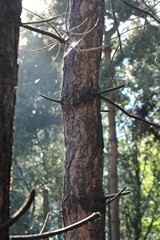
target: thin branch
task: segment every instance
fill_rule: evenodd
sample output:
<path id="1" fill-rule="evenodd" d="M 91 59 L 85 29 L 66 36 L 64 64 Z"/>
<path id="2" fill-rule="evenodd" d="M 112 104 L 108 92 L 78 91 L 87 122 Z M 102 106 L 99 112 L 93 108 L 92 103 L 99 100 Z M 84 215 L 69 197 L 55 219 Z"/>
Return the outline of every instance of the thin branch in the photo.
<path id="1" fill-rule="evenodd" d="M 143 238 L 145 240 L 147 239 L 148 235 L 150 232 L 153 225 L 155 219 L 155 215 L 158 209 L 156 208 L 158 207 L 155 207 L 153 212 L 152 215 L 152 219 L 149 225 L 145 234 Z"/>
<path id="2" fill-rule="evenodd" d="M 53 25 L 48 21 L 46 21 L 46 22 L 50 27 L 54 29 L 54 30 L 57 34 L 60 38 L 61 37 L 59 33 Z M 33 15 L 38 17 L 43 20 L 45 19 L 40 15 L 27 9 L 24 9 L 29 12 Z"/>
<path id="3" fill-rule="evenodd" d="M 56 33 L 61 39 L 62 37 L 59 32 L 53 24 L 51 24 L 48 20 L 47 23 Z M 43 19 L 43 18 L 42 17 L 42 19 Z"/>
<path id="4" fill-rule="evenodd" d="M 148 8 L 150 12 L 154 15 L 155 13 L 152 8 L 155 6 L 151 7 L 150 8 L 149 4 L 147 4 L 145 0 L 142 0 L 142 3 L 144 3 L 144 5 Z M 157 19 L 159 18 L 157 17 L 156 15 Z"/>
<path id="5" fill-rule="evenodd" d="M 109 200 L 106 202 L 106 206 L 107 205 L 109 204 L 117 198 L 120 197 L 126 188 L 125 186 L 123 189 L 116 194 Z"/>
<path id="6" fill-rule="evenodd" d="M 144 34 L 146 23 L 146 18 L 145 16 L 145 20 L 142 31 L 137 41 L 133 44 L 132 49 L 134 49 L 138 44 L 142 38 Z"/>
<path id="7" fill-rule="evenodd" d="M 101 214 L 98 212 L 96 212 L 84 219 L 68 226 L 54 231 L 46 232 L 41 234 L 25 235 L 20 235 L 10 236 L 10 240 L 35 240 L 42 239 L 50 237 L 57 235 L 59 235 L 72 230 L 74 229 L 82 226 L 89 222 L 90 222 L 96 219 L 101 217 Z"/>
<path id="8" fill-rule="evenodd" d="M 97 25 L 99 20 L 99 17 L 96 22 L 92 28 L 87 31 L 86 31 L 83 33 L 74 33 L 76 34 L 72 33 L 74 35 L 82 36 L 81 35 L 83 36 L 79 39 L 80 40 L 74 41 L 70 44 L 67 44 L 67 48 L 68 47 L 65 52 L 64 55 L 64 57 L 67 56 L 68 52 L 69 53 L 73 48 L 74 50 L 79 52 L 80 46 L 78 45 L 88 34 L 92 32 Z M 78 46 L 76 49 L 77 44 Z"/>
<path id="9" fill-rule="evenodd" d="M 119 44 L 121 53 L 123 56 L 122 45 L 121 40 L 121 36 L 119 32 L 117 20 L 115 12 L 114 4 L 114 0 L 111 0 L 111 4 L 112 8 L 113 17 L 116 29 L 118 38 L 119 40 Z"/>
<path id="10" fill-rule="evenodd" d="M 109 44 L 105 44 L 100 46 L 88 48 L 84 48 L 82 49 L 74 47 L 68 44 L 66 45 L 71 48 L 75 51 L 80 52 L 95 51 L 95 50 L 104 49 L 109 46 L 112 46 Z M 130 31 L 133 31 L 135 29 L 142 28 L 142 26 L 137 26 L 139 27 L 135 27 L 131 29 L 127 30 L 124 32 L 119 35 L 124 35 L 126 33 Z M 110 39 L 113 40 L 115 39 L 116 41 L 117 36 Z M 119 43 L 116 49 L 114 55 L 118 49 L 119 45 Z M 76 43 L 78 44 L 83 38 L 82 38 Z M 123 42 L 125 41 L 124 39 Z M 113 42 L 112 45 L 113 47 Z M 112 58 L 113 60 L 113 57 Z"/>
<path id="11" fill-rule="evenodd" d="M 57 43 L 52 42 L 54 43 L 49 44 L 46 46 L 40 48 L 34 49 L 20 49 L 20 51 L 27 52 L 36 52 L 43 51 L 47 49 L 48 49 L 49 52 L 52 48 L 53 48 L 59 43 L 55 42 Z"/>
<path id="12" fill-rule="evenodd" d="M 97 207 L 100 208 L 101 208 L 109 204 L 117 198 L 123 195 L 127 195 L 130 194 L 130 191 L 125 191 L 125 192 L 123 191 L 127 188 L 125 186 L 120 192 L 107 195 L 105 198 L 105 200 L 109 199 L 106 203 L 106 200 L 105 203 L 100 206 Z"/>
<path id="13" fill-rule="evenodd" d="M 55 103 L 60 103 L 61 104 L 62 103 L 61 100 L 57 100 L 47 96 L 40 94 L 40 96 L 50 101 L 57 102 Z"/>
<path id="14" fill-rule="evenodd" d="M 42 19 L 42 18 L 39 14 L 28 9 L 24 7 L 23 8 L 23 9 L 33 15 Z"/>
<path id="15" fill-rule="evenodd" d="M 105 112 L 103 113 L 108 112 L 109 112 L 109 110 L 105 110 L 101 109 L 101 112 Z"/>
<path id="16" fill-rule="evenodd" d="M 56 39 L 58 42 L 62 43 L 66 43 L 67 41 L 60 37 L 50 32 L 46 31 L 33 27 L 27 25 L 23 25 L 23 23 L 21 26 L 26 29 L 39 33 L 43 35 L 44 35 L 54 38 L 52 39 Z"/>
<path id="17" fill-rule="evenodd" d="M 32 31 L 34 31 L 42 34 L 53 38 L 59 41 L 61 43 L 65 43 L 63 44 L 67 43 L 67 40 L 63 39 L 64 38 L 59 37 L 56 35 L 52 33 L 45 31 L 35 28 L 25 25 L 27 26 L 24 26 L 23 25 L 21 26 Z M 110 45 L 106 44 L 108 45 L 104 45 L 96 47 L 83 49 L 79 49 L 79 48 L 77 49 L 74 47 L 67 44 L 67 46 L 78 52 L 94 51 L 96 50 L 103 49 L 104 49 Z M 126 31 L 120 34 L 121 35 L 125 34 L 127 32 L 131 31 L 135 29 L 141 28 L 143 26 L 139 26 L 134 28 L 133 28 Z M 114 37 L 110 40 L 116 39 L 116 37 Z M 119 44 L 115 52 L 115 54 L 117 50 L 118 50 Z M 27 51 L 31 51 L 33 50 L 29 50 Z M 40 49 L 36 50 L 39 51 L 39 50 Z M 80 40 L 82 40 L 81 38 Z"/>
<path id="18" fill-rule="evenodd" d="M 99 21 L 99 17 L 96 22 L 92 28 L 87 31 L 79 33 L 75 32 L 77 33 L 69 31 L 67 32 L 71 35 L 80 36 L 87 35 L 93 31 L 97 25 Z M 83 22 L 84 23 L 87 19 Z M 76 28 L 77 28 L 77 27 L 76 26 Z"/>
<path id="19" fill-rule="evenodd" d="M 106 200 L 110 198 L 116 197 L 115 196 L 119 193 L 112 193 L 114 194 L 109 194 L 105 196 Z M 121 196 L 123 196 L 127 195 L 131 193 L 131 191 L 123 191 L 122 193 L 121 191 Z"/>
<path id="20" fill-rule="evenodd" d="M 1 232 L 7 229 L 15 223 L 21 216 L 25 214 L 25 213 L 30 207 L 35 197 L 35 190 L 33 189 L 30 194 L 28 199 L 27 199 L 19 210 L 14 214 L 12 216 L 9 220 L 4 223 L 3 222 L 0 226 L 0 232 Z"/>
<path id="21" fill-rule="evenodd" d="M 95 95 L 100 95 L 104 93 L 105 93 L 119 89 L 124 87 L 124 84 L 121 85 L 116 87 L 112 87 L 105 90 L 101 91 Z"/>
<path id="22" fill-rule="evenodd" d="M 66 12 L 64 13 L 63 13 L 51 18 L 38 21 L 29 22 L 25 22 L 21 24 L 26 25 L 36 24 L 47 23 L 60 17 L 67 14 Z M 39 14 L 38 17 L 40 17 Z"/>
<path id="23" fill-rule="evenodd" d="M 138 7 L 133 4 L 130 3 L 125 0 L 120 0 L 123 1 L 126 5 L 130 6 L 130 7 L 142 12 L 143 13 L 150 16 L 152 18 L 157 22 L 160 23 L 160 20 L 155 17 L 154 15 L 149 12 L 147 11 L 149 10 L 145 10 Z"/>
<path id="24" fill-rule="evenodd" d="M 45 219 L 44 223 L 39 234 L 42 234 L 43 233 L 48 221 L 50 216 L 50 212 L 48 212 Z"/>
<path id="25" fill-rule="evenodd" d="M 102 99 L 108 102 L 114 106 L 128 116 L 135 119 L 139 120 L 148 124 L 155 127 L 160 128 L 160 125 L 156 124 L 157 123 L 152 123 L 152 122 L 145 120 L 147 119 L 142 118 L 139 116 L 128 113 L 127 111 L 117 104 L 108 98 L 106 97 L 100 96 L 101 98 Z"/>
<path id="26" fill-rule="evenodd" d="M 87 17 L 85 20 L 78 25 L 71 29 L 72 30 L 67 30 L 67 33 L 74 33 L 72 31 L 78 28 L 84 24 L 88 19 Z M 67 28 L 66 27 L 66 29 L 67 29 Z"/>
<path id="27" fill-rule="evenodd" d="M 112 64 L 112 63 L 117 52 L 120 45 L 118 43 L 118 45 L 115 50 L 111 59 L 110 64 L 109 62 L 108 73 L 108 79 L 110 79 L 111 70 L 110 72 Z"/>
<path id="28" fill-rule="evenodd" d="M 58 43 L 58 47 L 57 52 L 55 56 L 52 60 L 53 61 L 55 61 L 57 58 L 60 52 L 61 46 L 61 45 L 62 44 Z M 49 51 L 54 48 L 57 44 L 55 45 L 54 45 L 51 47 L 50 47 L 48 51 Z"/>

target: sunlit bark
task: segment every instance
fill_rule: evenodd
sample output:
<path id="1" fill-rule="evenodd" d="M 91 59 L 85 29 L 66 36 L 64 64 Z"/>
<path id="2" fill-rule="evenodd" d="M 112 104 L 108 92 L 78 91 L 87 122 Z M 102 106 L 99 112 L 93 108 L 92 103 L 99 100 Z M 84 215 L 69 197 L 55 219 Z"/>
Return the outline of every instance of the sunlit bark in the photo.
<path id="1" fill-rule="evenodd" d="M 102 186 L 103 168 L 103 144 L 101 120 L 100 109 L 100 99 L 93 95 L 99 91 L 99 69 L 100 65 L 101 49 L 91 51 L 83 50 L 100 46 L 102 45 L 103 26 L 103 18 L 104 4 L 103 0 L 97 1 L 79 1 L 71 1 L 70 18 L 70 28 L 73 33 L 80 33 L 89 32 L 84 35 L 70 35 L 69 44 L 76 47 L 76 51 L 70 47 L 66 48 L 64 62 L 64 77 L 62 91 L 62 108 L 64 129 L 65 153 L 65 166 L 64 189 L 63 202 L 62 207 L 65 227 L 66 226 L 86 217 L 93 212 L 98 211 L 102 213 L 102 218 L 65 234 L 65 239 L 88 240 L 101 239 L 105 239 L 104 228 L 104 218 L 105 214 L 104 195 Z"/>

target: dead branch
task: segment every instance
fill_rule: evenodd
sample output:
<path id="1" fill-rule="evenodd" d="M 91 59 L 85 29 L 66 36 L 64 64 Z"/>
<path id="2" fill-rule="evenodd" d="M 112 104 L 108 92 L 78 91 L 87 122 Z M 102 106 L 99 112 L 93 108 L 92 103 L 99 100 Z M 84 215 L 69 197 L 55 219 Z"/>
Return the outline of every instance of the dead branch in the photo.
<path id="1" fill-rule="evenodd" d="M 20 235 L 10 236 L 10 240 L 35 240 L 42 239 L 50 237 L 57 235 L 59 235 L 72 230 L 76 228 L 80 227 L 85 224 L 94 220 L 101 217 L 101 214 L 98 212 L 96 212 L 84 219 L 75 223 L 60 229 L 53 231 L 46 232 L 41 234 L 25 235 Z"/>
<path id="2" fill-rule="evenodd" d="M 77 50 L 77 48 L 72 46 L 68 44 L 67 43 L 67 39 L 66 41 L 62 38 L 65 42 L 67 46 L 74 50 L 74 51 L 81 52 L 93 51 L 101 49 L 105 49 L 107 47 L 112 45 L 108 44 L 105 44 L 101 46 L 94 47 L 82 49 L 78 48 Z M 124 32 L 119 35 L 124 35 L 125 33 L 133 30 L 136 29 L 142 28 L 142 26 L 137 26 L 139 27 L 135 27 L 131 29 L 127 30 Z M 82 37 L 78 42 L 77 40 L 77 44 L 84 38 Z M 113 40 L 117 38 L 117 36 L 112 38 L 110 39 Z M 119 44 L 118 47 L 116 49 L 115 54 L 117 50 L 118 50 Z M 27 50 L 30 51 L 35 51 L 33 50 Z M 125 40 L 121 41 L 122 42 Z M 65 33 L 67 33 L 66 31 Z M 51 37 L 53 37 L 52 35 Z M 47 46 L 46 47 L 47 49 Z M 42 49 L 43 51 L 43 48 Z"/>
<path id="3" fill-rule="evenodd" d="M 105 49 L 107 47 L 111 46 L 111 44 L 103 44 L 102 46 L 92 47 L 94 48 L 89 48 L 79 49 L 78 47 L 78 51 L 75 47 L 71 47 L 76 51 L 83 52 L 89 51 L 92 51 L 101 49 Z M 121 36 L 127 33 L 128 32 L 133 31 L 133 30 L 142 28 L 142 26 L 137 26 L 139 27 L 135 27 L 127 30 L 122 33 L 120 33 L 120 37 Z M 117 36 L 113 37 L 109 40 L 116 40 L 117 38 Z M 118 45 L 117 49 L 118 51 L 119 43 Z M 122 41 L 121 39 L 121 42 L 124 42 L 125 40 Z M 113 46 L 113 43 L 112 44 Z"/>
<path id="4" fill-rule="evenodd" d="M 126 188 L 125 186 L 122 190 L 115 194 L 114 195 L 113 197 L 106 202 L 106 206 L 107 205 L 109 204 L 117 198 L 120 197 Z"/>
<path id="5" fill-rule="evenodd" d="M 38 21 L 28 22 L 21 23 L 24 25 L 28 25 L 35 24 L 47 23 L 51 21 L 61 17 L 67 14 L 66 12 L 61 14 L 60 14 L 51 18 Z"/>
<path id="6" fill-rule="evenodd" d="M 48 100 L 54 102 L 62 104 L 60 103 L 62 103 L 61 100 L 57 100 L 50 97 L 48 97 L 44 95 L 40 94 L 40 96 Z"/>
<path id="7" fill-rule="evenodd" d="M 126 187 L 125 186 L 122 190 L 117 193 L 110 194 L 105 197 L 105 200 L 110 199 L 108 201 L 104 201 L 106 202 L 104 203 L 100 206 L 99 206 L 95 208 L 100 208 L 104 207 L 104 206 L 109 204 L 117 198 L 122 196 L 127 195 L 131 193 L 130 191 L 125 191 Z"/>
<path id="8" fill-rule="evenodd" d="M 129 113 L 124 109 L 116 103 L 111 100 L 110 99 L 106 97 L 100 96 L 101 98 L 102 99 L 108 102 L 114 106 L 128 116 L 128 117 L 136 119 L 146 123 L 154 127 L 160 128 L 160 125 L 159 125 L 155 123 L 153 123 L 143 118 L 142 118 L 139 116 L 132 114 Z"/>
<path id="9" fill-rule="evenodd" d="M 22 27 L 29 30 L 39 33 L 43 35 L 45 35 L 53 38 L 54 39 L 55 39 L 59 42 L 63 44 L 65 44 L 67 41 L 59 36 L 57 36 L 57 35 L 50 32 L 46 31 L 33 27 L 26 25 L 21 24 L 21 28 Z"/>
<path id="10" fill-rule="evenodd" d="M 57 58 L 60 52 L 61 46 L 60 42 L 59 44 L 58 42 L 58 47 L 55 57 L 51 60 L 54 61 L 57 59 Z M 53 45 L 53 46 L 49 48 L 49 51 L 55 47 L 56 45 L 57 44 Z"/>
<path id="11" fill-rule="evenodd" d="M 49 44 L 46 46 L 40 48 L 34 49 L 20 49 L 20 51 L 27 52 L 36 52 L 43 51 L 47 49 L 48 49 L 49 52 L 52 48 L 53 48 L 58 44 L 60 43 L 55 42 L 57 43 L 52 42 L 54 43 Z"/>
<path id="12" fill-rule="evenodd" d="M 115 13 L 114 2 L 115 1 L 111 0 L 111 4 L 112 8 L 113 18 L 115 26 L 117 33 L 117 34 L 119 41 L 120 50 L 122 55 L 123 55 L 122 49 L 121 36 L 119 32 L 118 26 L 119 24 L 117 21 L 116 14 Z"/>
<path id="13" fill-rule="evenodd" d="M 87 17 L 85 20 L 75 27 L 71 28 L 73 29 L 68 30 L 66 26 L 67 33 L 72 33 L 72 31 L 78 28 L 84 24 L 88 19 Z"/>
<path id="14" fill-rule="evenodd" d="M 110 198 L 116 197 L 115 196 L 119 193 L 112 193 L 114 194 L 109 194 L 105 196 L 106 200 Z M 123 193 L 122 191 L 120 196 L 124 196 L 130 194 L 132 192 L 130 191 L 123 191 Z"/>
<path id="15" fill-rule="evenodd" d="M 109 110 L 105 110 L 101 109 L 101 112 L 109 112 Z"/>
<path id="16" fill-rule="evenodd" d="M 147 10 L 141 9 L 143 8 L 138 7 L 133 4 L 130 3 L 125 0 L 120 0 L 123 2 L 127 5 L 130 6 L 130 7 L 135 9 L 145 14 L 146 15 L 148 15 L 152 18 L 157 22 L 160 23 L 160 20 Z"/>
<path id="17" fill-rule="evenodd" d="M 101 91 L 95 95 L 100 95 L 105 93 L 119 89 L 124 87 L 124 84 L 121 85 L 116 87 L 112 87 L 105 90 Z"/>
<path id="18" fill-rule="evenodd" d="M 50 212 L 48 212 L 45 219 L 44 223 L 41 229 L 39 234 L 42 234 L 43 233 L 48 221 L 50 216 Z"/>
<path id="19" fill-rule="evenodd" d="M 138 39 L 133 45 L 132 49 L 134 49 L 138 44 L 142 38 L 144 34 L 146 25 L 146 18 L 145 16 L 145 21 L 143 26 L 142 31 Z"/>
<path id="20" fill-rule="evenodd" d="M 3 222 L 0 226 L 0 232 L 1 232 L 7 229 L 15 223 L 21 216 L 25 214 L 25 213 L 30 207 L 35 197 L 35 195 L 36 191 L 33 189 L 30 194 L 29 197 L 24 203 L 18 211 L 14 214 L 12 216 L 9 220 L 4 223 Z"/>
<path id="21" fill-rule="evenodd" d="M 115 56 L 117 52 L 120 45 L 118 45 L 115 50 L 111 59 L 110 64 L 109 62 L 108 73 L 108 79 L 110 79 L 111 69 L 112 64 Z"/>
<path id="22" fill-rule="evenodd" d="M 142 2 L 154 16 L 155 14 L 155 13 L 152 8 L 154 8 L 154 6 L 150 7 L 148 3 L 147 4 L 145 0 L 142 0 Z M 157 16 L 156 16 L 157 18 L 159 17 Z"/>
<path id="23" fill-rule="evenodd" d="M 99 17 L 96 22 L 92 28 L 87 31 L 81 32 L 82 33 L 73 32 L 68 30 L 68 33 L 71 35 L 80 36 L 87 35 L 93 31 L 97 25 L 99 21 Z M 86 20 L 85 19 L 85 21 L 86 21 Z"/>
<path id="24" fill-rule="evenodd" d="M 24 8 L 24 9 L 33 15 L 40 18 L 40 19 L 44 20 L 44 18 L 40 15 L 36 13 Z M 59 33 L 56 29 L 50 22 L 51 21 L 46 21 L 47 24 L 52 28 L 53 28 L 53 29 L 57 34 L 61 39 L 61 37 Z"/>

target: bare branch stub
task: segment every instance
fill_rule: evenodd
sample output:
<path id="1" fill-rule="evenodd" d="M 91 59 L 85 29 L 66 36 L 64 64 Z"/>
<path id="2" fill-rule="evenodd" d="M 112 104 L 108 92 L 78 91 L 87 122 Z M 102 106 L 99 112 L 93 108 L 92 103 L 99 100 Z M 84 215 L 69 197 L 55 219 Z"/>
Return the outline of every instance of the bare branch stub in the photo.
<path id="1" fill-rule="evenodd" d="M 20 235 L 10 236 L 10 240 L 37 240 L 46 238 L 51 237 L 57 235 L 59 235 L 72 230 L 90 222 L 101 217 L 101 214 L 98 212 L 96 212 L 94 213 L 82 220 L 68 226 L 54 231 L 51 231 L 40 234 L 26 235 Z"/>
<path id="2" fill-rule="evenodd" d="M 105 110 L 101 109 L 101 112 L 105 112 L 103 113 L 108 112 L 109 112 L 109 110 Z"/>
<path id="3" fill-rule="evenodd" d="M 47 100 L 61 104 L 63 102 L 60 100 L 54 99 L 50 97 L 40 94 L 40 96 Z"/>
<path id="4" fill-rule="evenodd" d="M 19 218 L 23 215 L 25 214 L 25 213 L 30 207 L 35 198 L 35 193 L 37 192 L 33 189 L 30 194 L 28 199 L 27 199 L 19 210 L 14 214 L 12 216 L 9 220 L 4 223 L 3 222 L 0 226 L 0 232 L 2 232 L 7 229 L 15 223 L 16 223 Z"/>
<path id="5" fill-rule="evenodd" d="M 105 93 L 119 89 L 124 87 L 124 84 L 121 85 L 116 87 L 109 88 L 105 90 L 101 91 L 95 95 L 100 95 Z"/>

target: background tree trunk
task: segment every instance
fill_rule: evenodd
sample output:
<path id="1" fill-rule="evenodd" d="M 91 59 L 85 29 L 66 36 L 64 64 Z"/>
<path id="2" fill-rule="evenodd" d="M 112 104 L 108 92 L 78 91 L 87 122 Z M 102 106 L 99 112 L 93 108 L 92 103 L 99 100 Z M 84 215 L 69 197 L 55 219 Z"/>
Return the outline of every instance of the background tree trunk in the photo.
<path id="1" fill-rule="evenodd" d="M 108 104 L 108 108 L 109 112 L 108 111 L 109 132 L 110 152 L 110 157 L 109 178 L 109 183 L 108 190 L 109 188 L 109 193 L 117 193 L 118 191 L 118 176 L 117 172 L 118 158 L 118 145 L 117 141 L 116 124 L 116 110 L 114 106 L 110 104 Z M 109 228 L 109 239 L 114 240 L 119 240 L 120 238 L 120 231 L 119 210 L 119 200 L 118 198 L 109 204 L 108 208 L 109 214 L 108 212 Z M 111 40 L 110 40 L 115 30 L 114 25 L 113 28 L 105 34 L 105 43 L 106 47 L 108 45 L 105 50 L 105 59 L 107 63 L 108 67 L 108 71 L 107 84 L 108 87 L 114 87 L 112 75 L 113 71 L 111 66 L 110 65 L 111 59 L 111 54 L 112 50 L 111 45 Z M 112 91 L 108 93 L 108 98 L 114 102 L 115 102 L 115 95 L 114 91 Z"/>
<path id="2" fill-rule="evenodd" d="M 9 199 L 10 181 L 12 158 L 13 136 L 13 126 L 14 112 L 16 91 L 17 81 L 17 73 L 18 69 L 17 64 L 17 55 L 19 34 L 19 30 L 21 9 L 21 1 L 19 0 L 7 1 L 9 0 L 1 0 L 0 3 L 1 14 L 0 15 L 0 223 L 5 222 L 9 217 Z M 9 239 L 8 232 L 8 231 L 0 233 L 0 240 L 4 240 Z"/>
<path id="3" fill-rule="evenodd" d="M 118 158 L 118 147 L 116 133 L 116 122 L 115 117 L 116 119 L 116 113 L 115 108 L 114 106 L 109 104 L 108 106 L 109 112 L 108 116 L 109 122 L 109 128 L 110 148 L 110 160 L 109 179 L 109 193 L 117 193 L 118 191 L 118 176 L 117 172 Z M 110 220 L 109 218 L 111 229 L 111 240 L 118 240 L 120 239 L 120 235 L 119 210 L 119 199 L 117 198 L 116 200 L 111 203 L 109 207 L 110 213 Z M 112 93 L 109 93 L 109 98 L 113 101 L 115 101 L 114 94 L 114 92 L 110 92 Z"/>
<path id="4" fill-rule="evenodd" d="M 99 71 L 101 55 L 101 49 L 89 51 L 83 49 L 93 48 L 102 45 L 104 0 L 94 1 L 77 0 L 79 1 L 71 1 L 70 12 L 70 28 L 73 33 L 80 33 L 90 31 L 88 34 L 79 36 L 75 34 L 71 35 L 68 43 L 72 46 L 76 46 L 76 51 L 69 47 L 65 50 L 64 69 L 64 77 L 62 91 L 62 109 L 64 129 L 65 153 L 65 167 L 64 188 L 63 203 L 62 203 L 64 222 L 65 226 L 84 218 L 93 212 L 98 211 L 102 212 L 102 218 L 84 226 L 67 233 L 65 239 L 88 240 L 101 239 L 105 239 L 104 222 L 105 213 L 104 196 L 102 184 L 103 172 L 103 142 L 100 109 L 100 99 L 93 95 L 99 91 Z"/>

